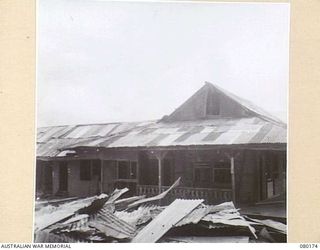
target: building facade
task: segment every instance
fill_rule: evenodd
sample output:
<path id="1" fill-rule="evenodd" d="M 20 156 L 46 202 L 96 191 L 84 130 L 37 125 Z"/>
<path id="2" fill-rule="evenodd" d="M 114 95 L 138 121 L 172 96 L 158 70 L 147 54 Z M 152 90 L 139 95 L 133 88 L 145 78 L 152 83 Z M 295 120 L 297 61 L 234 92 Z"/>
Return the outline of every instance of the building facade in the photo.
<path id="1" fill-rule="evenodd" d="M 108 193 L 117 188 L 129 187 L 127 196 L 138 195 L 154 196 L 167 189 L 180 177 L 180 184 L 168 194 L 168 201 L 178 198 L 202 198 L 211 204 L 232 200 L 240 204 L 251 204 L 286 193 L 286 164 L 287 128 L 283 122 L 248 102 L 210 83 L 206 84 L 171 114 L 159 120 L 136 123 L 117 123 L 48 127 L 38 129 L 37 142 L 36 189 L 38 197 L 85 197 L 103 192 Z"/>

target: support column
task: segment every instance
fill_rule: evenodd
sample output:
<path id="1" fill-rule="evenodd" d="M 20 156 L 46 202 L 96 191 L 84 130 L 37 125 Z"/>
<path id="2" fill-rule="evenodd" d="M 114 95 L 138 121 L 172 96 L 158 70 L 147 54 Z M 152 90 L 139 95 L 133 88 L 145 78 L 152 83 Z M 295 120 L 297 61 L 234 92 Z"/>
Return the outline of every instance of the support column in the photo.
<path id="1" fill-rule="evenodd" d="M 159 194 L 161 193 L 162 181 L 162 158 L 160 157 L 158 158 L 157 156 L 158 162 L 158 182 Z"/>
<path id="2" fill-rule="evenodd" d="M 167 152 L 168 151 L 152 151 L 151 153 L 157 158 L 158 162 L 158 184 L 159 194 L 161 193 L 162 183 L 162 163 L 163 163 L 162 161 L 164 158 Z"/>
<path id="3" fill-rule="evenodd" d="M 232 186 L 232 199 L 235 205 L 236 201 L 236 186 L 235 177 L 235 173 L 234 169 L 235 171 L 234 160 L 234 156 L 231 156 L 230 158 L 231 170 Z"/>
<path id="4" fill-rule="evenodd" d="M 103 160 L 100 160 L 100 193 L 103 193 Z"/>

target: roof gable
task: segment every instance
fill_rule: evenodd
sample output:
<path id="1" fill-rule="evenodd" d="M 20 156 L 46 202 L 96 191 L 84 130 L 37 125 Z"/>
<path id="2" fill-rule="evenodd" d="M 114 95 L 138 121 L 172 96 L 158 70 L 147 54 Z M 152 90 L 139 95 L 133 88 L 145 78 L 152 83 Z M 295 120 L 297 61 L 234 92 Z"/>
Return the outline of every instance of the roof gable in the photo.
<path id="1" fill-rule="evenodd" d="M 243 99 L 207 81 L 204 86 L 201 88 L 185 102 L 172 113 L 168 116 L 164 116 L 161 121 L 166 122 L 183 121 L 187 121 L 203 119 L 237 118 L 258 117 L 267 121 L 273 122 L 283 126 L 287 126 L 282 121 L 246 100 Z"/>

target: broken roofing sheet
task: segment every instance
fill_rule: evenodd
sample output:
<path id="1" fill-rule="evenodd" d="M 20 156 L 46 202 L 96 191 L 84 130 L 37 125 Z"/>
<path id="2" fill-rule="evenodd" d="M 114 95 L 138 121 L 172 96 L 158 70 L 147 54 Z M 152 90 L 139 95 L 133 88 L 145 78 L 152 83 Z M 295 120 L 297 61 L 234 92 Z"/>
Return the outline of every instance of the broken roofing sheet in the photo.
<path id="1" fill-rule="evenodd" d="M 160 194 L 156 196 L 151 197 L 139 200 L 136 201 L 131 204 L 128 205 L 128 208 L 132 208 L 136 206 L 140 205 L 144 203 L 156 201 L 164 198 L 173 188 L 177 187 L 180 183 L 181 178 L 179 177 L 170 188 Z"/>
<path id="2" fill-rule="evenodd" d="M 97 200 L 104 199 L 108 196 L 104 195 L 100 195 L 100 196 L 91 197 L 84 199 L 78 199 L 78 200 L 65 203 L 57 207 L 49 204 L 48 205 L 41 208 L 40 207 L 38 211 L 36 211 L 35 222 L 35 232 L 42 230 L 50 226 L 51 225 L 63 220 L 67 219 L 72 216 L 79 210 L 91 205 L 94 200 Z"/>
<path id="3" fill-rule="evenodd" d="M 194 209 L 204 201 L 202 200 L 185 200 L 177 199 L 172 203 L 153 220 L 145 227 L 133 238 L 132 243 L 152 243 L 158 240 L 177 223 L 186 216 Z"/>

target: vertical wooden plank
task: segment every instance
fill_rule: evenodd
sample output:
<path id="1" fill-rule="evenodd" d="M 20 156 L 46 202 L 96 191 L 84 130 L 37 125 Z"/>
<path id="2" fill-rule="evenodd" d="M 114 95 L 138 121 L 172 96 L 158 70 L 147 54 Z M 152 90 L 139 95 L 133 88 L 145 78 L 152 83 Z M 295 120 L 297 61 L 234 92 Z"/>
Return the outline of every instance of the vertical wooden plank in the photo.
<path id="1" fill-rule="evenodd" d="M 162 159 L 161 157 L 157 157 L 158 161 L 158 182 L 159 190 L 159 194 L 161 193 L 162 181 Z"/>
<path id="2" fill-rule="evenodd" d="M 232 186 L 232 199 L 235 205 L 236 201 L 236 190 L 235 175 L 234 157 L 235 156 L 231 156 L 230 158 L 231 170 Z"/>
<path id="3" fill-rule="evenodd" d="M 261 199 L 261 171 L 260 156 L 261 158 L 260 153 L 260 151 L 258 151 L 256 155 L 256 165 L 257 167 L 255 168 L 256 184 L 256 192 L 255 197 L 256 201 L 260 201 Z"/>
<path id="4" fill-rule="evenodd" d="M 266 184 L 267 186 L 266 173 L 266 157 L 264 152 L 262 152 L 262 160 L 261 177 L 262 177 L 261 180 L 261 186 L 262 196 L 261 198 L 262 200 L 266 199 L 267 195 L 267 191 Z"/>
<path id="5" fill-rule="evenodd" d="M 136 195 L 140 195 L 139 187 L 140 183 L 140 154 L 141 153 L 137 152 L 137 156 L 136 169 L 136 180 L 137 178 L 136 192 L 135 190 Z"/>
<path id="6" fill-rule="evenodd" d="M 103 173 L 104 175 L 103 171 L 104 163 L 103 165 L 103 160 L 100 159 L 100 193 L 103 193 L 104 192 L 103 187 L 103 176 L 104 178 Z"/>

